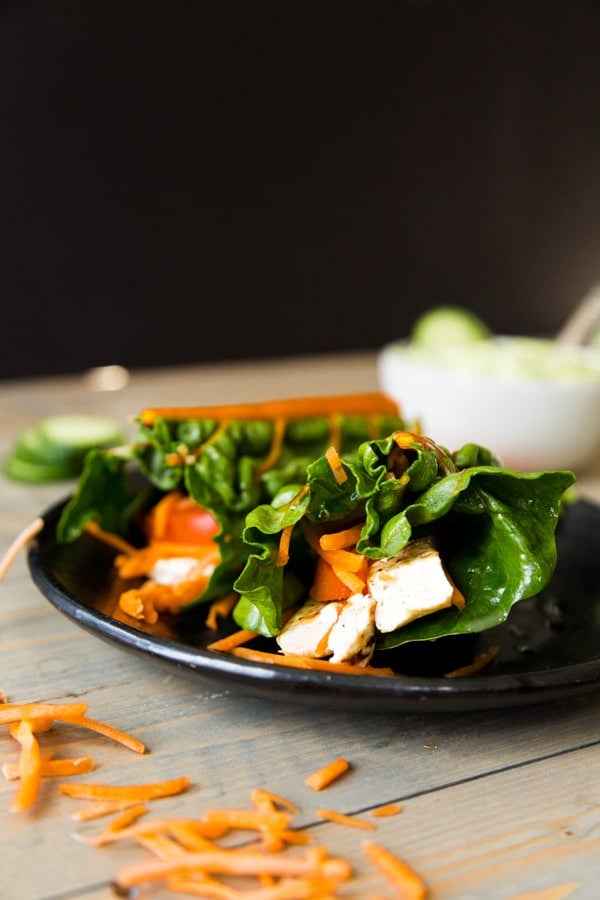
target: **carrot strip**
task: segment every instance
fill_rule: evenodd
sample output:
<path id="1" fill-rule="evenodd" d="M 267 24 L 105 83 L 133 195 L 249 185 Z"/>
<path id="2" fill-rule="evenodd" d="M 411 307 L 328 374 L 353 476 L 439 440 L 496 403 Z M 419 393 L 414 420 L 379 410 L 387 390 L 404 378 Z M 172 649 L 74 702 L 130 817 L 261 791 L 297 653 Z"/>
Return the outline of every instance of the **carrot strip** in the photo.
<path id="1" fill-rule="evenodd" d="M 188 789 L 190 782 L 186 776 L 154 783 L 129 785 L 116 785 L 83 783 L 71 784 L 58 784 L 61 792 L 75 798 L 88 799 L 114 800 L 125 799 L 130 800 L 145 801 L 181 793 Z"/>
<path id="2" fill-rule="evenodd" d="M 339 484 L 344 483 L 348 477 L 338 452 L 334 446 L 330 446 L 325 452 L 325 456 L 334 476 L 335 481 Z"/>
<path id="3" fill-rule="evenodd" d="M 427 888 L 424 882 L 414 870 L 403 861 L 379 844 L 372 841 L 365 841 L 362 846 L 366 856 L 393 884 L 401 890 L 402 900 L 424 900 L 427 894 Z"/>
<path id="4" fill-rule="evenodd" d="M 257 632 L 245 630 L 239 630 L 226 637 L 208 644 L 206 649 L 214 651 L 228 652 L 251 640 L 257 636 Z"/>
<path id="5" fill-rule="evenodd" d="M 350 663 L 333 663 L 326 660 L 292 654 L 278 654 L 240 646 L 230 649 L 231 655 L 263 664 L 285 666 L 328 672 L 336 672 L 342 674 L 384 676 L 395 676 L 394 670 L 388 667 L 361 666 Z"/>
<path id="6" fill-rule="evenodd" d="M 278 550 L 276 564 L 277 567 L 285 566 L 289 559 L 289 550 L 292 532 L 293 530 L 293 525 L 283 527 L 281 534 Z"/>
<path id="7" fill-rule="evenodd" d="M 142 835 L 147 833 L 176 835 L 180 833 L 179 829 L 183 826 L 190 829 L 198 835 L 211 841 L 222 837 L 227 833 L 227 829 L 214 823 L 210 823 L 197 819 L 178 819 L 171 817 L 160 819 L 155 819 L 148 822 L 137 823 L 115 832 L 109 832 L 105 830 L 93 836 L 80 836 L 80 839 L 95 846 L 102 846 L 106 844 L 129 839 L 137 839 Z"/>
<path id="8" fill-rule="evenodd" d="M 215 849 L 217 850 L 185 854 L 183 857 L 171 860 L 150 860 L 124 868 L 117 875 L 115 881 L 117 889 L 126 889 L 149 882 L 163 879 L 172 874 L 182 874 L 197 871 L 246 876 L 255 876 L 266 874 L 277 876 L 313 876 L 331 878 L 335 881 L 346 881 L 351 875 L 351 865 L 343 858 L 330 857 L 322 858 L 320 854 L 310 850 L 303 856 L 285 856 L 248 850 Z"/>
<path id="9" fill-rule="evenodd" d="M 190 825 L 188 822 L 173 820 L 169 825 L 169 832 L 176 841 L 187 851 L 199 851 L 209 849 L 214 849 L 215 845 L 213 841 L 206 837 L 199 830 L 197 825 Z M 205 824 L 201 822 L 201 827 L 205 830 Z"/>
<path id="10" fill-rule="evenodd" d="M 393 816 L 398 814 L 402 811 L 402 807 L 398 804 L 394 803 L 390 803 L 376 808 L 370 811 L 371 816 L 376 817 L 384 817 Z"/>
<path id="11" fill-rule="evenodd" d="M 72 724 L 80 726 L 106 736 L 114 741 L 122 744 L 135 752 L 143 755 L 146 751 L 146 747 L 142 742 L 127 733 L 122 731 L 111 725 L 83 715 L 71 720 Z"/>
<path id="12" fill-rule="evenodd" d="M 58 720 L 70 722 L 84 715 L 88 707 L 86 703 L 34 703 L 17 704 L 7 703 L 0 705 L 0 725 L 8 724 L 26 719 L 32 721 L 32 728 L 36 727 L 34 720 L 39 719 L 50 720 Z"/>
<path id="13" fill-rule="evenodd" d="M 272 443 L 269 452 L 257 468 L 255 475 L 255 481 L 259 481 L 263 473 L 267 471 L 274 466 L 281 453 L 287 423 L 285 417 L 278 417 L 274 419 Z"/>
<path id="14" fill-rule="evenodd" d="M 164 834 L 159 834 L 152 832 L 145 832 L 139 835 L 138 839 L 138 843 L 150 850 L 156 856 L 162 859 L 167 859 L 184 855 L 186 851 L 176 840 Z"/>
<path id="15" fill-rule="evenodd" d="M 352 815 L 344 814 L 332 809 L 318 809 L 315 813 L 318 817 L 332 822 L 338 824 L 366 830 L 375 831 L 377 827 L 372 823 Z"/>
<path id="16" fill-rule="evenodd" d="M 444 674 L 445 678 L 467 677 L 480 671 L 492 661 L 497 655 L 499 651 L 499 646 L 494 645 L 487 650 L 480 653 L 476 656 L 472 663 L 456 669 Z"/>
<path id="17" fill-rule="evenodd" d="M 261 788 L 256 788 L 251 791 L 251 800 L 257 808 L 264 808 L 267 804 L 271 807 L 276 806 L 280 806 L 292 813 L 299 813 L 300 809 L 296 804 L 284 797 L 276 793 L 271 792 Z"/>
<path id="18" fill-rule="evenodd" d="M 237 601 L 239 596 L 234 590 L 224 596 L 214 601 L 210 604 L 205 622 L 206 626 L 211 630 L 217 630 L 220 619 L 226 619 L 231 613 Z"/>
<path id="19" fill-rule="evenodd" d="M 357 525 L 350 528 L 337 532 L 322 534 L 319 540 L 320 547 L 325 551 L 343 549 L 355 546 L 361 535 L 362 529 L 362 525 Z"/>
<path id="20" fill-rule="evenodd" d="M 249 809 L 209 809 L 204 814 L 204 820 L 210 824 L 215 824 L 225 829 L 252 830 L 267 827 L 280 830 L 287 828 L 290 820 L 290 814 L 282 812 L 268 812 L 263 810 Z"/>
<path id="21" fill-rule="evenodd" d="M 343 757 L 339 757 L 305 778 L 305 784 L 309 787 L 316 791 L 322 790 L 350 769 L 350 763 Z"/>
<path id="22" fill-rule="evenodd" d="M 41 517 L 37 517 L 19 533 L 9 546 L 0 561 L 0 580 L 2 580 L 13 564 L 20 553 L 35 536 L 41 532 L 44 526 L 44 521 Z"/>
<path id="23" fill-rule="evenodd" d="M 87 757 L 60 759 L 51 759 L 42 757 L 40 765 L 42 777 L 60 777 L 72 775 L 84 774 L 93 770 L 94 764 L 92 757 Z M 2 772 L 5 777 L 12 780 L 20 779 L 20 767 L 18 763 L 5 762 L 2 767 Z"/>
<path id="24" fill-rule="evenodd" d="M 168 879 L 166 883 L 167 888 L 177 893 L 184 894 L 206 898 L 213 898 L 213 900 L 237 900 L 237 898 L 248 896 L 246 892 L 242 895 L 239 891 L 226 885 L 222 882 L 205 876 L 192 878 L 189 874 L 188 876 L 173 876 Z"/>
<path id="25" fill-rule="evenodd" d="M 398 405 L 381 392 L 332 396 L 319 396 L 215 406 L 147 408 L 140 413 L 141 422 L 145 425 L 153 425 L 158 418 L 173 419 L 202 418 L 250 420 L 255 419 L 302 418 L 336 413 L 341 414 L 373 415 L 378 414 L 398 415 Z"/>
<path id="26" fill-rule="evenodd" d="M 40 747 L 31 727 L 31 723 L 27 720 L 23 720 L 19 725 L 18 731 L 16 736 L 21 746 L 21 751 L 19 763 L 20 784 L 9 810 L 17 812 L 27 809 L 32 806 L 37 797 L 41 781 L 41 769 L 42 759 Z"/>
<path id="27" fill-rule="evenodd" d="M 148 807 L 143 804 L 137 804 L 122 811 L 108 823 L 105 830 L 110 833 L 119 832 L 130 825 L 148 812 Z"/>
<path id="28" fill-rule="evenodd" d="M 140 805 L 136 799 L 132 800 L 121 800 L 103 801 L 95 800 L 89 805 L 74 812 L 71 817 L 75 820 L 81 822 L 86 822 L 127 809 Z"/>
<path id="29" fill-rule="evenodd" d="M 137 552 L 137 548 L 115 533 L 109 532 L 101 528 L 95 520 L 91 520 L 86 523 L 84 531 L 124 554 L 131 555 Z"/>

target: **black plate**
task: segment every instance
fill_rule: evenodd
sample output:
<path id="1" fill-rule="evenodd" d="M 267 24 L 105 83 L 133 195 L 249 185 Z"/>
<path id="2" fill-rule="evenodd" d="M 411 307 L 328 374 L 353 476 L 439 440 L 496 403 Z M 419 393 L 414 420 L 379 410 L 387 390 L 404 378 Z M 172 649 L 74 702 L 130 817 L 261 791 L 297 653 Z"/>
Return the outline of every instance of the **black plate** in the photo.
<path id="1" fill-rule="evenodd" d="M 507 707 L 549 700 L 597 690 L 600 685 L 600 507 L 581 501 L 567 507 L 557 529 L 558 564 L 551 583 L 541 595 L 518 603 L 504 624 L 482 635 L 446 638 L 430 644 L 414 644 L 381 654 L 374 662 L 393 667 L 398 675 L 373 677 L 304 670 L 255 663 L 204 649 L 217 636 L 204 628 L 205 608 L 155 626 L 139 625 L 118 610 L 117 599 L 120 588 L 112 563 L 114 553 L 107 545 L 87 535 L 67 546 L 55 540 L 55 528 L 63 504 L 55 505 L 44 514 L 44 529 L 29 548 L 28 561 L 31 575 L 38 588 L 59 611 L 96 636 L 182 674 L 225 683 L 237 691 L 307 704 L 386 712 L 444 711 Z M 443 673 L 472 661 L 474 653 L 496 644 L 501 648 L 494 662 L 478 675 L 461 678 L 446 678 Z"/>

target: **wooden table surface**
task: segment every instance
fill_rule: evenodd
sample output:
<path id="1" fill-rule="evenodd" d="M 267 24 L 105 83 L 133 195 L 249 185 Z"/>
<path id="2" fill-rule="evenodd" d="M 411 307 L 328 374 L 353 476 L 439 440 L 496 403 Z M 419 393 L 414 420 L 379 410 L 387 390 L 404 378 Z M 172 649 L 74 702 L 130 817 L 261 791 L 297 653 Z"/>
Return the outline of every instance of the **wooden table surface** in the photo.
<path id="1" fill-rule="evenodd" d="M 516 708 L 474 712 L 380 713 L 316 707 L 239 693 L 234 687 L 173 673 L 85 632 L 55 610 L 33 585 L 23 552 L 0 583 L 0 687 L 11 702 L 80 700 L 88 703 L 88 714 L 134 734 L 149 750 L 141 756 L 95 733 L 60 725 L 46 739 L 57 757 L 93 755 L 96 771 L 71 780 L 116 783 L 152 782 L 187 774 L 192 782 L 186 794 L 155 801 L 150 814 L 200 817 L 206 808 L 248 806 L 252 788 L 262 787 L 290 798 L 301 808 L 293 824 L 310 828 L 316 842 L 350 861 L 355 875 L 339 896 L 366 898 L 395 896 L 387 880 L 377 873 L 362 851 L 365 839 L 375 840 L 403 858 L 426 880 L 431 898 L 503 900 L 519 898 L 597 898 L 600 880 L 600 692 Z M 18 430 L 49 414 L 77 411 L 111 414 L 126 422 L 145 406 L 242 401 L 300 395 L 376 389 L 375 357 L 369 353 L 134 372 L 122 391 L 91 391 L 86 376 L 0 384 L 0 454 L 6 455 Z M 60 900 L 112 898 L 111 880 L 118 869 L 143 857 L 144 851 L 130 842 L 98 848 L 74 838 L 75 833 L 94 834 L 106 821 L 79 824 L 71 816 L 81 802 L 60 793 L 55 779 L 45 778 L 36 804 L 27 814 L 8 811 L 17 783 L 0 777 L 0 897 L 15 900 Z M 29 486 L 0 478 L 0 554 L 34 517 L 68 493 L 71 484 Z M 303 783 L 306 775 L 341 755 L 351 763 L 351 771 L 325 791 L 313 792 Z M 315 812 L 321 806 L 357 815 L 378 825 L 375 833 L 317 820 Z M 600 502 L 600 472 L 581 474 L 580 492 Z M 0 764 L 18 759 L 18 747 L 4 728 L 0 736 Z M 369 810 L 395 800 L 403 810 L 395 817 L 369 819 Z M 161 899 L 176 895 L 158 887 L 142 895 Z"/>

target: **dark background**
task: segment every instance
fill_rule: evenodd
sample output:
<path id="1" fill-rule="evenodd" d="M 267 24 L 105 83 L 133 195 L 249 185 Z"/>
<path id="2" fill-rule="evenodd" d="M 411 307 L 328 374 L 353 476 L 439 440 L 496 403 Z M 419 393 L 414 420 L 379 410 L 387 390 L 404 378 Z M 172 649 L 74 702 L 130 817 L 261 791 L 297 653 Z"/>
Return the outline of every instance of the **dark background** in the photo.
<path id="1" fill-rule="evenodd" d="M 241 3 L 0 1 L 0 291 L 3 307 L 0 332 L 0 378 L 73 372 L 110 362 L 135 367 L 374 348 L 405 334 L 420 311 L 443 302 L 470 306 L 498 331 L 550 333 L 559 327 L 574 302 L 600 278 L 600 6 L 591 0 L 523 2 L 374 2 Z"/>

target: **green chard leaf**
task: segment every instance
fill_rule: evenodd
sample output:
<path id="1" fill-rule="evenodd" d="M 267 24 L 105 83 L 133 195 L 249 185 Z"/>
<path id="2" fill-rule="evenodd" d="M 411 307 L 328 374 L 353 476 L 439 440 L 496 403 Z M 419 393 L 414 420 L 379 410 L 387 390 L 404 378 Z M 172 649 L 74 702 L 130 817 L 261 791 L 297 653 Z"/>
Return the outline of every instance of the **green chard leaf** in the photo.
<path id="1" fill-rule="evenodd" d="M 492 453 L 475 445 L 467 445 L 452 456 L 428 439 L 398 431 L 385 439 L 363 442 L 351 458 L 343 458 L 347 479 L 339 485 L 325 457 L 308 466 L 302 504 L 276 508 L 275 503 L 258 507 L 247 516 L 243 537 L 250 550 L 246 566 L 233 586 L 242 595 L 234 613 L 238 625 L 272 636 L 280 631 L 283 601 L 283 567 L 277 565 L 277 548 L 283 527 L 303 522 L 335 530 L 364 521 L 357 551 L 374 560 L 394 556 L 413 538 L 432 535 L 438 544 L 444 565 L 465 598 L 465 609 L 450 608 L 419 618 L 392 633 L 380 636 L 380 647 L 389 648 L 411 641 L 433 640 L 443 636 L 483 631 L 503 622 L 514 603 L 540 591 L 548 583 L 556 563 L 555 531 L 563 494 L 576 479 L 572 472 L 521 473 L 496 466 Z M 300 527 L 293 530 L 289 564 L 308 593 L 313 576 L 314 561 Z M 461 463 L 477 463 L 461 468 Z"/>

